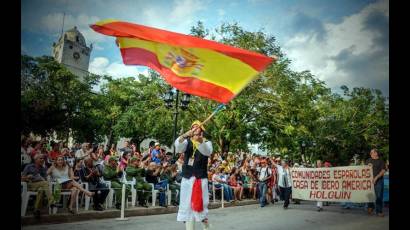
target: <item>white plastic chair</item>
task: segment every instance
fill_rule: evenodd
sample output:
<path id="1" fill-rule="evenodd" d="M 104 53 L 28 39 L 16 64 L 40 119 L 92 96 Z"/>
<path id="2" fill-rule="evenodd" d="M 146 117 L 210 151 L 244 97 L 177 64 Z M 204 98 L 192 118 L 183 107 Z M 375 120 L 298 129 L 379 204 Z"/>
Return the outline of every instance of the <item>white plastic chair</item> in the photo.
<path id="1" fill-rule="evenodd" d="M 111 181 L 102 181 L 108 186 L 109 192 L 105 201 L 105 208 L 111 208 L 114 200 L 114 189 L 111 188 Z M 85 210 L 89 210 L 89 207 L 92 200 L 91 201 L 91 197 L 87 196 L 84 194 L 83 194 L 81 199 L 85 198 L 84 199 L 85 202 L 84 207 Z M 79 183 L 84 186 L 82 187 L 86 190 L 89 191 L 89 185 L 90 184 L 82 182 L 84 183 Z"/>
<path id="2" fill-rule="evenodd" d="M 152 206 L 155 206 L 157 197 L 158 194 L 159 196 L 160 192 L 161 191 L 154 189 L 154 184 L 152 183 L 148 183 L 151 185 L 152 201 Z M 167 184 L 167 187 L 165 193 L 166 191 L 167 200 L 167 204 L 170 205 L 171 205 L 171 191 L 169 189 L 169 184 Z"/>
<path id="3" fill-rule="evenodd" d="M 21 185 L 21 200 L 22 198 L 21 205 L 21 216 L 25 216 L 26 214 L 28 203 L 30 196 L 37 196 L 38 194 L 38 192 L 32 191 L 28 191 L 27 184 L 27 182 L 23 182 L 22 180 Z"/>
<path id="4" fill-rule="evenodd" d="M 215 186 L 215 182 L 213 180 L 212 182 L 212 189 L 213 199 L 213 203 L 216 203 L 216 190 L 221 190 L 221 201 L 223 204 L 224 200 L 224 196 L 223 191 L 224 193 L 223 189 L 224 190 L 222 185 L 221 184 L 220 188 L 216 188 Z"/>
<path id="5" fill-rule="evenodd" d="M 135 207 L 137 198 L 137 190 L 135 189 L 136 181 L 135 177 L 133 177 L 131 181 L 128 181 L 126 178 L 126 174 L 125 170 L 123 171 L 122 182 L 124 183 L 131 186 L 131 206 L 134 207 Z M 127 205 L 128 205 L 128 201 L 127 201 Z M 125 199 L 127 200 L 128 200 L 129 199 Z"/>
<path id="6" fill-rule="evenodd" d="M 67 201 L 64 197 L 65 196 L 71 197 L 72 190 L 70 189 L 61 189 L 61 193 L 60 191 L 61 196 L 63 196 L 63 203 L 63 207 L 66 207 L 67 206 L 66 201 Z M 51 194 L 53 194 L 55 187 L 57 183 L 58 182 L 53 181 L 49 181 L 50 189 Z M 56 206 L 52 211 L 51 207 L 49 207 L 49 208 L 49 214 L 56 214 L 58 209 Z M 79 206 L 79 199 L 77 195 L 75 203 L 76 207 L 76 211 L 78 212 Z"/>

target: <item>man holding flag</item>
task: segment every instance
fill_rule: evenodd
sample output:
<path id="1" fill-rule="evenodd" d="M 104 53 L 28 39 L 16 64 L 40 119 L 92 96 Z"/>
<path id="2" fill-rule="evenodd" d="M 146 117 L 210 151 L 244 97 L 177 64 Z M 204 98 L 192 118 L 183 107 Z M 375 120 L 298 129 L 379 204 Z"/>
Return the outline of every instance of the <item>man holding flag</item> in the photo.
<path id="1" fill-rule="evenodd" d="M 203 221 L 204 229 L 208 229 L 207 208 L 209 198 L 208 193 L 207 168 L 208 157 L 212 152 L 212 143 L 203 138 L 204 124 L 234 98 L 271 63 L 278 59 L 274 56 L 268 57 L 259 53 L 192 36 L 150 27 L 112 19 L 106 19 L 89 26 L 95 31 L 106 35 L 116 37 L 116 44 L 120 49 L 124 65 L 141 65 L 149 67 L 159 73 L 164 80 L 177 89 L 189 94 L 213 100 L 221 103 L 215 111 L 203 122 L 195 121 L 192 125 L 190 131 L 175 140 L 176 152 L 184 152 L 183 177 L 181 184 L 181 200 L 177 220 L 186 222 L 186 229 L 194 229 L 194 221 Z"/>
<path id="2" fill-rule="evenodd" d="M 199 121 L 195 121 L 191 126 L 191 130 L 178 138 L 175 142 L 176 152 L 184 152 L 184 162 L 182 168 L 182 174 L 180 204 L 177 217 L 177 221 L 184 221 L 186 225 L 186 230 L 191 230 L 195 229 L 195 221 L 201 221 L 205 230 L 209 229 L 208 218 L 208 205 L 209 201 L 207 171 L 208 157 L 210 156 L 213 150 L 211 142 L 206 140 L 203 135 L 205 129 Z"/>

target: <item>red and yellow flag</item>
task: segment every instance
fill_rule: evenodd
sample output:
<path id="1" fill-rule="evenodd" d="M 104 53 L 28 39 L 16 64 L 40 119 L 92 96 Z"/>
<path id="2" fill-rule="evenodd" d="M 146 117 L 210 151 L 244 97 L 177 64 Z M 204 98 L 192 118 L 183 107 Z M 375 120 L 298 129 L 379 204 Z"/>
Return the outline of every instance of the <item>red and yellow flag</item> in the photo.
<path id="1" fill-rule="evenodd" d="M 90 27 L 98 32 L 103 34 L 117 37 L 117 42 L 121 51 L 124 64 L 129 65 L 142 65 L 147 66 L 159 72 L 169 84 L 182 91 L 190 94 L 207 98 L 226 104 L 231 100 L 249 83 L 274 60 L 276 59 L 257 53 L 188 35 L 181 34 L 150 27 L 110 19 L 98 22 Z"/>

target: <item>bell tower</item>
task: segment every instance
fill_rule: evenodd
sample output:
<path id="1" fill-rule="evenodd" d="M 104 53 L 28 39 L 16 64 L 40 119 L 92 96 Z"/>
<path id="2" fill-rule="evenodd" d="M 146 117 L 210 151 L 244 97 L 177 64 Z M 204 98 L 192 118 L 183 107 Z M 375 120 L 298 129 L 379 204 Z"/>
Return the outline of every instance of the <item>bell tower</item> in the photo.
<path id="1" fill-rule="evenodd" d="M 60 63 L 65 65 L 67 69 L 82 80 L 84 76 L 88 75 L 88 70 L 90 58 L 90 54 L 92 50 L 92 45 L 89 47 L 87 47 L 84 37 L 78 30 L 76 26 L 75 27 L 65 32 L 59 39 L 57 43 L 53 43 L 53 56 L 56 61 Z"/>

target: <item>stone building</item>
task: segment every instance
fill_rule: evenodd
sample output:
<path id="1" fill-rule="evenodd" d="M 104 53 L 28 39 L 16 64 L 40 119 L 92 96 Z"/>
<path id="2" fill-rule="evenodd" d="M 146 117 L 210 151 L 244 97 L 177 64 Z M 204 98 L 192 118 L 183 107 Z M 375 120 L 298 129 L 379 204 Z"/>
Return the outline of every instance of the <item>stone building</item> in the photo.
<path id="1" fill-rule="evenodd" d="M 88 47 L 87 47 L 84 36 L 78 31 L 77 27 L 75 27 L 66 31 L 59 39 L 57 43 L 53 43 L 53 56 L 57 62 L 64 64 L 70 72 L 77 76 L 81 79 L 88 74 L 88 69 L 90 60 L 90 56 L 92 49 L 92 44 Z"/>

